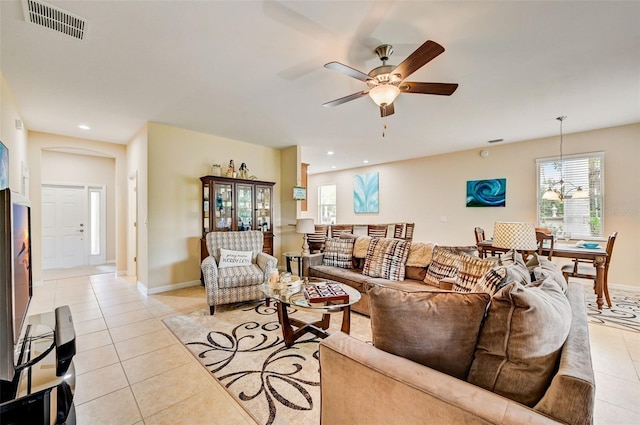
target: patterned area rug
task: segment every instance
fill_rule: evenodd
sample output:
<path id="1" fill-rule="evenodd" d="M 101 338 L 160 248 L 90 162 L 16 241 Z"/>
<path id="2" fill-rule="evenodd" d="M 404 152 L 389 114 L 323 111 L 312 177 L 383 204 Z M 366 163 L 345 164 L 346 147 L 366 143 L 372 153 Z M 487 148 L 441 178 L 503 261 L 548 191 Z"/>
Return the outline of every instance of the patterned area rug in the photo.
<path id="1" fill-rule="evenodd" d="M 598 310 L 595 296 L 592 285 L 588 284 L 581 284 L 584 286 L 588 317 L 590 322 L 625 330 L 640 332 L 640 292 L 619 290 L 610 288 L 609 291 L 612 303 L 612 308 L 607 307 L 606 299 L 602 310 Z"/>
<path id="2" fill-rule="evenodd" d="M 218 306 L 214 316 L 210 316 L 207 311 L 199 311 L 186 315 L 175 316 L 163 320 L 169 328 L 259 424 L 319 424 L 319 385 L 318 338 L 311 334 L 303 335 L 291 348 L 285 347 L 275 307 L 266 307 L 263 302 L 233 306 Z M 356 313 L 351 314 L 351 335 L 366 341 L 371 340 L 369 319 Z M 289 309 L 290 316 L 306 321 L 319 320 L 320 314 Z M 332 314 L 330 331 L 337 331 L 341 323 L 342 313 Z"/>

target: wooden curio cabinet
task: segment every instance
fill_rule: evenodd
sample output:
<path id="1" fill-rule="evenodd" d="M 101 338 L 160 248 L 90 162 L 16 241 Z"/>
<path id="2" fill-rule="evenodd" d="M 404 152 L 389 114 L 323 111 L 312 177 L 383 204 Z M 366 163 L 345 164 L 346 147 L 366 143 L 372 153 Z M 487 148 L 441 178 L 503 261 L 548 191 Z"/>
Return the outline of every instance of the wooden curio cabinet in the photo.
<path id="1" fill-rule="evenodd" d="M 204 176 L 200 178 L 202 185 L 202 221 L 203 225 L 202 232 L 201 255 L 203 260 L 208 254 L 206 246 L 206 233 L 214 231 L 237 231 L 260 230 L 264 233 L 264 240 L 263 251 L 273 256 L 273 190 L 274 182 L 269 182 L 213 176 Z"/>

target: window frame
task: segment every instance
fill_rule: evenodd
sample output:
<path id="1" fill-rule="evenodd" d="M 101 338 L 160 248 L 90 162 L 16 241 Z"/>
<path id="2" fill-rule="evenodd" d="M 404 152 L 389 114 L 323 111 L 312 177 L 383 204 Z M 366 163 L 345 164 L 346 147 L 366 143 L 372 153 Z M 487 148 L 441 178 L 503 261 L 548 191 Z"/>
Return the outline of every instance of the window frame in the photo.
<path id="1" fill-rule="evenodd" d="M 585 240 L 604 241 L 606 238 L 604 214 L 605 186 L 605 151 L 599 151 L 566 155 L 562 155 L 562 172 L 560 168 L 560 156 L 547 157 L 536 159 L 537 200 L 536 205 L 538 226 L 551 228 L 554 233 L 564 233 L 566 226 L 571 234 L 571 240 Z M 564 181 L 564 191 L 574 195 L 576 186 L 586 187 L 589 197 L 582 199 L 575 199 L 567 198 L 561 201 L 542 200 L 542 196 L 548 187 L 548 181 L 556 182 L 554 189 L 558 190 L 559 186 L 558 181 L 561 176 Z M 589 166 L 586 174 L 576 176 L 576 161 L 585 160 L 589 161 L 594 158 L 600 159 L 599 168 L 593 169 Z M 542 214 L 542 210 L 546 208 L 553 208 L 554 204 L 557 210 L 561 210 L 562 216 L 557 217 Z M 580 207 L 587 199 L 589 203 L 589 216 L 579 214 Z M 565 207 L 570 206 L 572 211 L 578 211 L 578 214 L 569 215 L 564 214 Z M 545 166 L 552 167 L 551 176 L 544 175 Z M 557 226 L 549 225 L 549 222 L 557 221 L 562 218 L 561 223 Z M 578 229 L 584 228 L 587 224 L 589 228 L 589 235 Z M 598 226 L 600 233 L 594 233 L 594 226 Z M 588 223 L 584 222 L 588 219 Z"/>
<path id="2" fill-rule="evenodd" d="M 337 220 L 337 184 L 324 184 L 318 186 L 318 220 L 319 224 L 336 224 Z M 333 186 L 334 196 L 334 203 L 323 203 L 323 195 L 322 197 L 323 188 L 328 188 Z M 333 207 L 334 211 L 335 211 L 334 220 L 329 222 L 324 222 L 323 208 L 328 208 Z"/>

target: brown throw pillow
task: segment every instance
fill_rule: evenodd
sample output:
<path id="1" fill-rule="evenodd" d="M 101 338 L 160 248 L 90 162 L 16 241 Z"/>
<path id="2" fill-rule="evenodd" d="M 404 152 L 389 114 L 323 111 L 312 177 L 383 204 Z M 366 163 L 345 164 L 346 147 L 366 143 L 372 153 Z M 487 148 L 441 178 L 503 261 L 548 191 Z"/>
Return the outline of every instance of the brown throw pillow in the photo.
<path id="1" fill-rule="evenodd" d="M 422 364 L 460 379 L 465 379 L 472 361 L 478 335 L 485 310 L 490 298 L 487 294 L 473 293 L 461 293 L 437 291 L 407 291 L 370 284 L 368 288 L 373 344 L 380 349 Z"/>
<path id="2" fill-rule="evenodd" d="M 526 286 L 516 282 L 509 283 L 493 296 L 485 321 L 480 334 L 473 362 L 468 377 L 469 382 L 526 405 L 532 407 L 542 398 L 556 370 L 560 351 L 568 335 L 572 316 L 571 307 L 565 295 L 555 283 L 547 279 L 542 282 L 536 282 Z"/>
<path id="3" fill-rule="evenodd" d="M 373 238 L 370 242 L 362 274 L 372 277 L 377 277 L 387 279 L 394 281 L 403 281 L 405 276 L 405 266 L 411 241 L 387 238 Z"/>
<path id="4" fill-rule="evenodd" d="M 405 279 L 410 279 L 414 280 L 423 281 L 426 275 L 426 273 L 427 269 L 425 267 L 421 267 L 411 266 L 407 265 L 405 268 Z"/>

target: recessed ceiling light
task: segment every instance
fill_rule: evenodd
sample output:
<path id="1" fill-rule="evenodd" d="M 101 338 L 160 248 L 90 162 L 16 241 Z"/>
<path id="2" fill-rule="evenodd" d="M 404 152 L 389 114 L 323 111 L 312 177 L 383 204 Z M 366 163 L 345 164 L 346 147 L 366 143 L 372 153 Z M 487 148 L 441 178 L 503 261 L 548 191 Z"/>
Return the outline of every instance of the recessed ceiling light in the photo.
<path id="1" fill-rule="evenodd" d="M 336 166 L 333 166 L 330 168 L 335 169 L 336 169 Z"/>
<path id="2" fill-rule="evenodd" d="M 88 125 L 84 124 L 80 124 L 79 126 L 78 124 L 78 128 L 82 129 L 83 130 L 90 130 L 90 127 Z"/>
<path id="3" fill-rule="evenodd" d="M 364 163 L 366 164 L 370 162 L 367 160 L 363 160 L 363 164 Z"/>
<path id="4" fill-rule="evenodd" d="M 327 155 L 332 155 L 335 153 L 333 151 L 329 151 L 328 150 Z"/>

